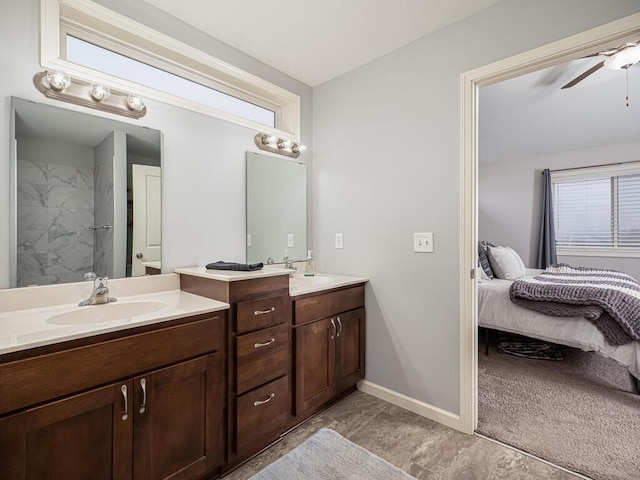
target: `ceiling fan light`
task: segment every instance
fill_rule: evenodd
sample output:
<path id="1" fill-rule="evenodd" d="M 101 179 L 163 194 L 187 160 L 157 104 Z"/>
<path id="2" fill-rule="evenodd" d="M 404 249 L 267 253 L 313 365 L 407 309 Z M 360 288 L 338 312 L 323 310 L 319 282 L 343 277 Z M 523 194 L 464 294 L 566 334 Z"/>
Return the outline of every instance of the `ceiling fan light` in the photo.
<path id="1" fill-rule="evenodd" d="M 605 60 L 605 66 L 610 69 L 618 69 L 625 68 L 630 65 L 632 65 L 640 61 L 640 46 L 636 46 L 632 47 L 626 48 L 613 55 Z"/>

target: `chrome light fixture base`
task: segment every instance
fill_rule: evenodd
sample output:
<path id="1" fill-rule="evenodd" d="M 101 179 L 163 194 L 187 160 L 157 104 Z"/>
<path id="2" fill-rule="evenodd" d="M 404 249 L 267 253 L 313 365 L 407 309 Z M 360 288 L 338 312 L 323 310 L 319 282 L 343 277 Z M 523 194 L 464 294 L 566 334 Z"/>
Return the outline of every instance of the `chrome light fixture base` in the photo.
<path id="1" fill-rule="evenodd" d="M 285 138 L 280 138 L 274 135 L 265 133 L 257 133 L 254 138 L 254 142 L 259 149 L 293 158 L 298 158 L 301 151 L 305 150 L 304 146 Z"/>
<path id="2" fill-rule="evenodd" d="M 103 111 L 136 119 L 142 118 L 148 112 L 142 100 L 128 93 L 110 89 L 102 85 L 94 84 L 70 77 L 58 72 L 43 71 L 36 74 L 33 79 L 36 89 L 42 93 L 45 97 Z M 136 98 L 136 108 L 129 106 L 129 97 Z M 62 77 L 65 81 L 59 81 Z"/>

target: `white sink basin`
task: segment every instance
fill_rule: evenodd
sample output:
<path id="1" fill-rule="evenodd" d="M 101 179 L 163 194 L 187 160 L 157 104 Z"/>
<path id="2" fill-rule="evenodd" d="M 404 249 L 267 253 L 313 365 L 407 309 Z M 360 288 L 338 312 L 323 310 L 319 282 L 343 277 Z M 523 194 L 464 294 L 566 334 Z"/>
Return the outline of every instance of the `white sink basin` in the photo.
<path id="1" fill-rule="evenodd" d="M 133 317 L 158 311 L 166 307 L 166 303 L 151 301 L 142 301 L 140 302 L 133 302 L 113 303 L 78 307 L 74 310 L 53 316 L 47 319 L 47 323 L 58 325 L 71 325 L 90 324 L 129 319 Z"/>
<path id="2" fill-rule="evenodd" d="M 311 276 L 295 275 L 289 279 L 289 284 L 290 288 L 309 287 L 323 285 L 333 282 L 333 278 L 325 276 Z"/>

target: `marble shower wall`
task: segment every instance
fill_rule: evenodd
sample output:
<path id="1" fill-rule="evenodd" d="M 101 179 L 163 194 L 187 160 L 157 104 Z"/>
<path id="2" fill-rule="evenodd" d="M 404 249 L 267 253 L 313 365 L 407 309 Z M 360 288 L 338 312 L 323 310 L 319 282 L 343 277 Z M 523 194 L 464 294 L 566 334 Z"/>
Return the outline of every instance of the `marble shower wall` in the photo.
<path id="1" fill-rule="evenodd" d="M 112 133 L 95 148 L 94 157 L 94 172 L 95 200 L 94 217 L 96 226 L 110 226 L 110 228 L 96 230 L 93 257 L 93 271 L 99 276 L 113 277 L 114 249 L 114 180 L 114 134 Z"/>
<path id="2" fill-rule="evenodd" d="M 94 225 L 94 182 L 93 149 L 59 142 L 23 137 L 18 140 L 17 183 L 17 287 L 82 281 L 84 273 L 93 270 L 94 233 L 88 227 Z"/>

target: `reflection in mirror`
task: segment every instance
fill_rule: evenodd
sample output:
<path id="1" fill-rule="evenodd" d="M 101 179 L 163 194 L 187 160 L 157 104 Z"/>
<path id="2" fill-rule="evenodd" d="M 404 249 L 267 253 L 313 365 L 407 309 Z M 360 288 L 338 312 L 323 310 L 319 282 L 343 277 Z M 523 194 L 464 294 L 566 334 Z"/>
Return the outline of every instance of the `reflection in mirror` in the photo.
<path id="1" fill-rule="evenodd" d="M 281 263 L 288 260 L 305 259 L 307 247 L 307 165 L 293 161 L 251 152 L 246 153 L 247 194 L 247 263 Z"/>
<path id="2" fill-rule="evenodd" d="M 161 132 L 147 128 L 12 97 L 12 125 L 16 140 L 12 149 L 13 172 L 12 185 L 15 189 L 12 212 L 11 285 L 19 287 L 83 281 L 84 273 L 91 272 L 112 278 L 160 273 L 161 265 L 161 197 Z"/>

